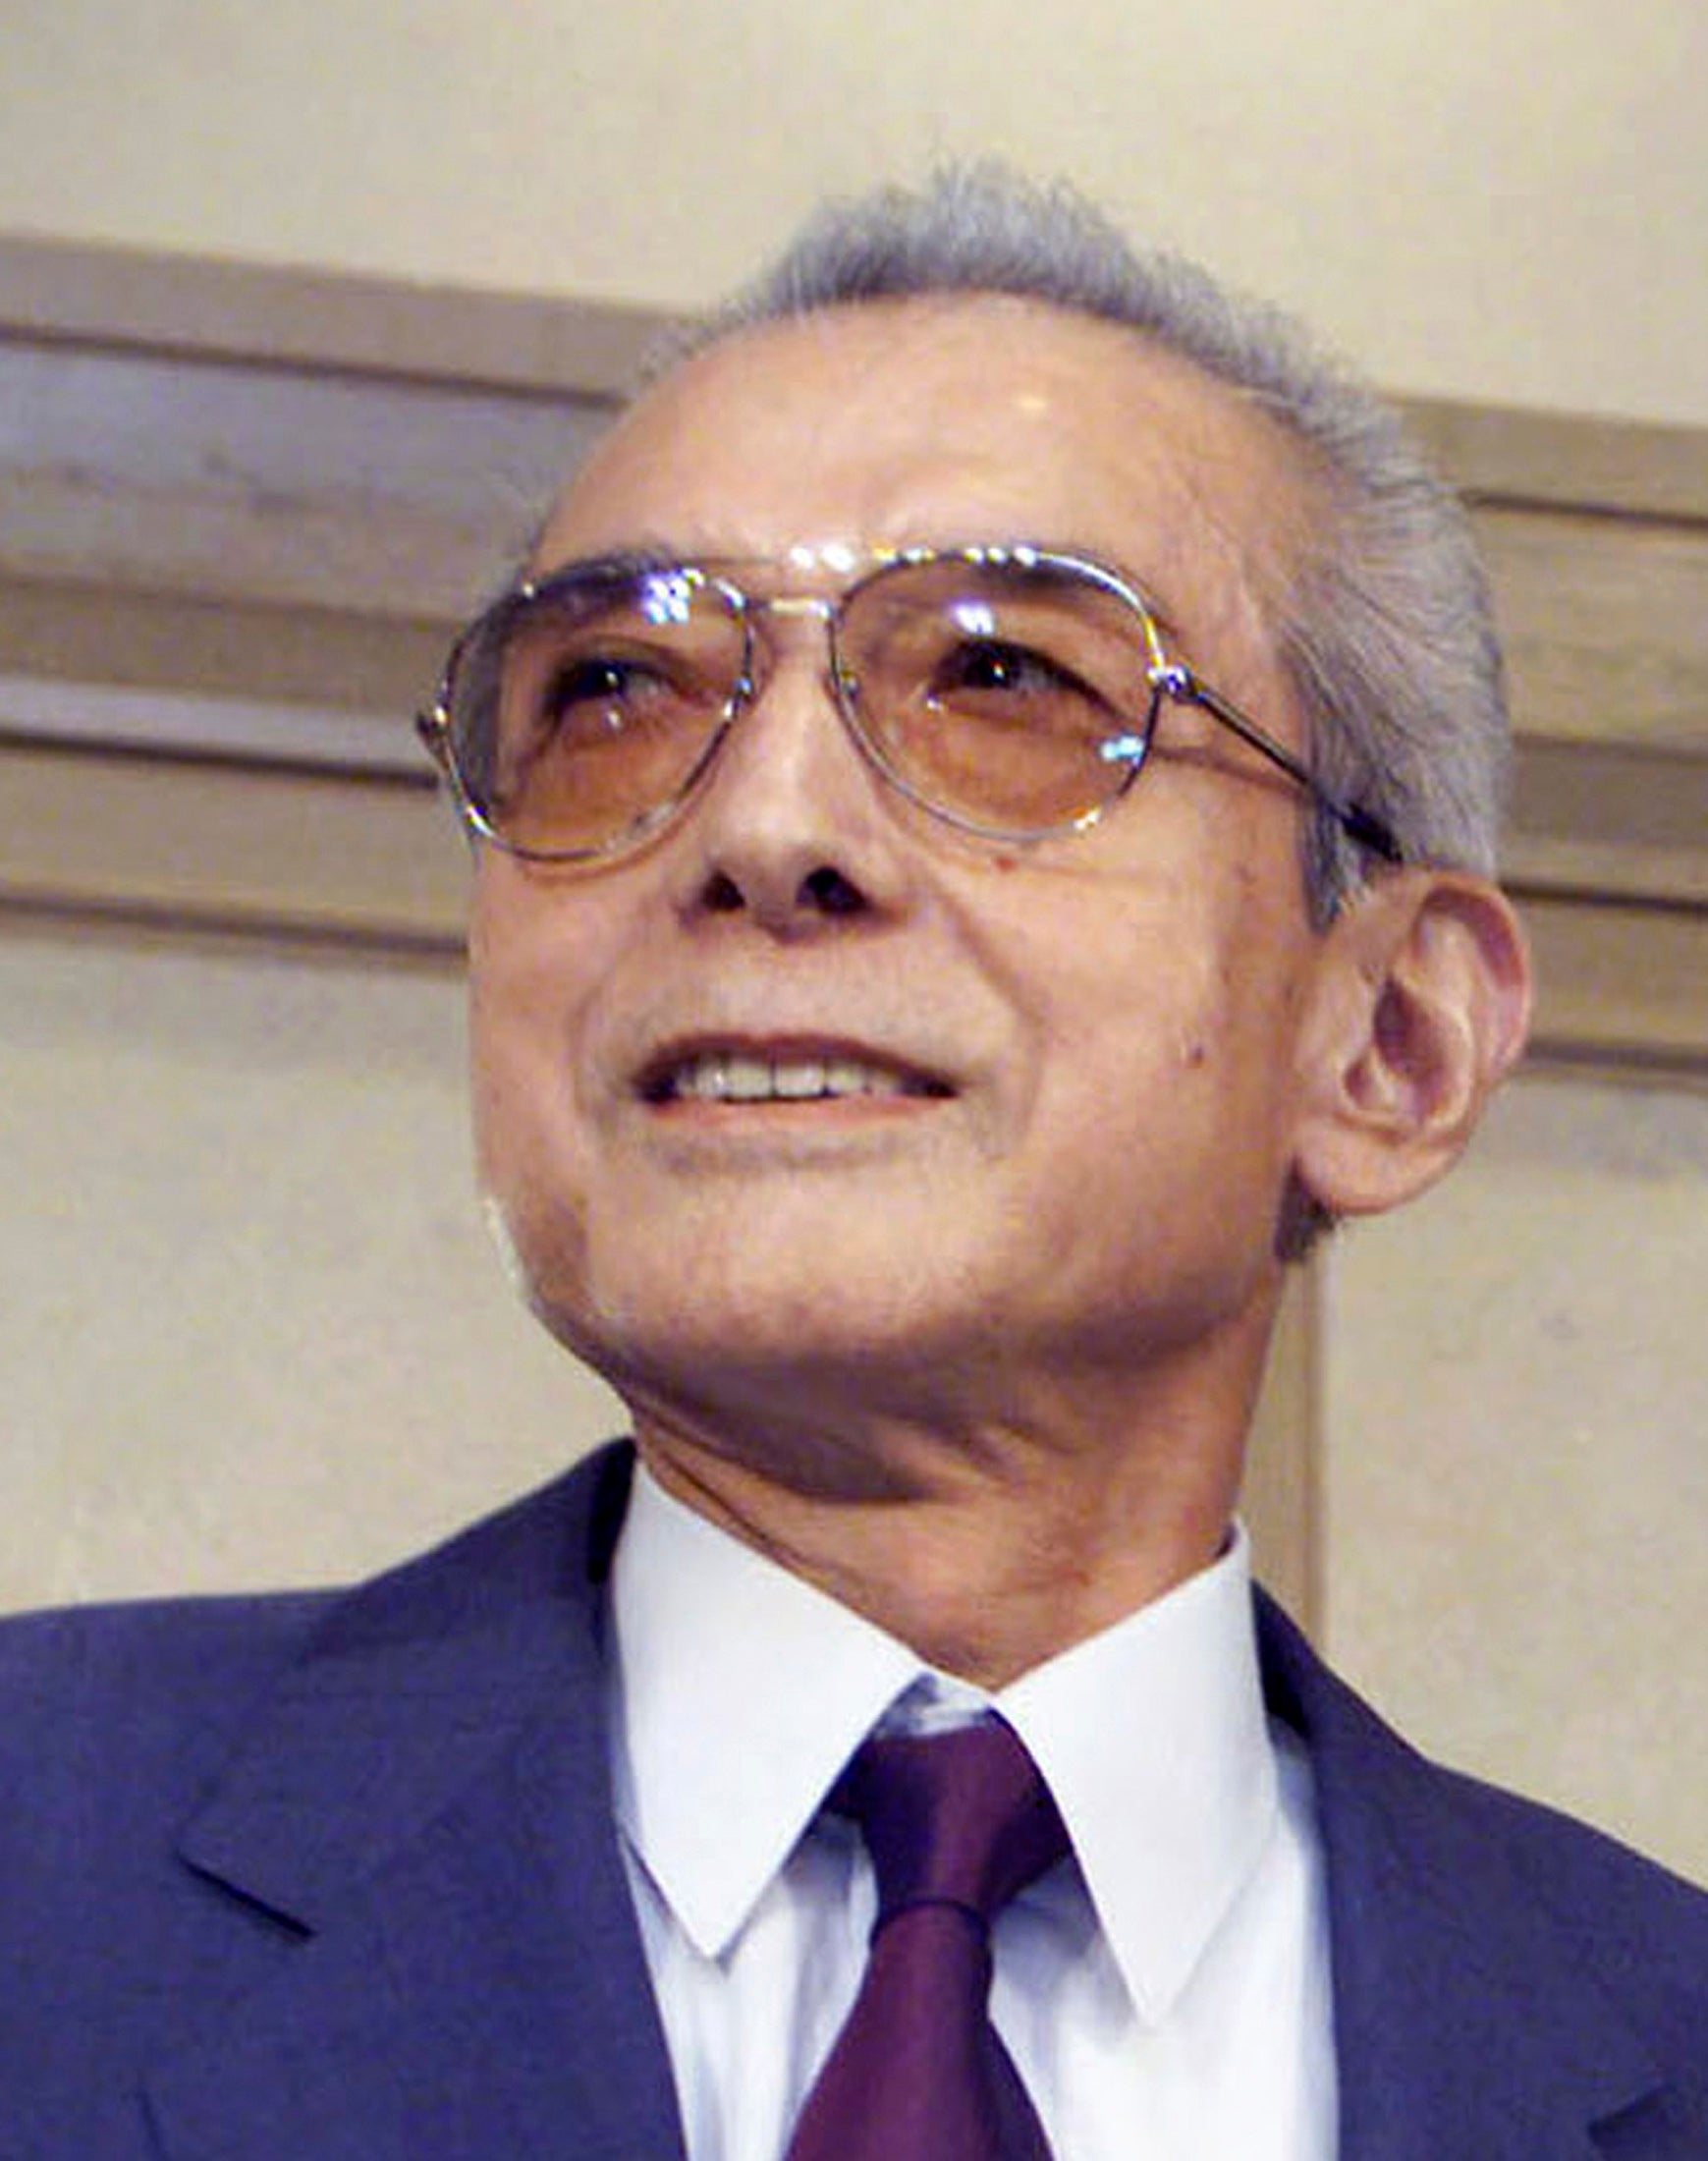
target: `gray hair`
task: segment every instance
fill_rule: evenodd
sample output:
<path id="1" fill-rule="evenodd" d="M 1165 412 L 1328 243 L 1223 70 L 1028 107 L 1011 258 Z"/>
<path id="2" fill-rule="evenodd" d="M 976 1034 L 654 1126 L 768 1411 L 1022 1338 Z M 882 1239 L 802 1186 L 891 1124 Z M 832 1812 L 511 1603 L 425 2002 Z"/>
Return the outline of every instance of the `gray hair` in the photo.
<path id="1" fill-rule="evenodd" d="M 917 192 L 895 188 L 822 206 L 769 270 L 677 342 L 675 358 L 747 328 L 862 302 L 959 292 L 1015 294 L 1136 330 L 1250 399 L 1303 446 L 1329 512 L 1272 606 L 1277 652 L 1301 704 L 1311 764 L 1327 788 L 1386 822 L 1405 859 L 1493 874 L 1509 751 L 1503 670 L 1487 583 L 1461 505 L 1425 466 L 1394 413 L 1360 380 L 1319 352 L 1297 324 L 1276 308 L 1228 292 L 1198 266 L 1167 251 L 1137 252 L 1103 215 L 1065 185 L 1037 188 L 998 164 L 944 169 Z M 1318 811 L 1307 827 L 1304 876 L 1316 919 L 1325 923 L 1364 875 L 1358 850 L 1330 812 Z"/>

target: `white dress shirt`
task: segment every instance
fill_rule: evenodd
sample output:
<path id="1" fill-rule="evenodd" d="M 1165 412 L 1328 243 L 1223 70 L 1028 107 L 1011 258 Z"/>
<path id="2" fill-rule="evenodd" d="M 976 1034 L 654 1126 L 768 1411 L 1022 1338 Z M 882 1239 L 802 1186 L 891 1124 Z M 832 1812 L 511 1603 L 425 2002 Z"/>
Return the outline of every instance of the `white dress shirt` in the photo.
<path id="1" fill-rule="evenodd" d="M 874 1903 L 870 1866 L 854 1826 L 818 1809 L 846 1761 L 875 1723 L 957 1723 L 994 1706 L 1019 1734 L 1051 1786 L 1074 1851 L 997 1918 L 992 2015 L 1063 2161 L 1333 2161 L 1336 2104 L 1326 1908 L 1308 1764 L 1295 1738 L 1267 1721 L 1259 1688 L 1243 1533 L 1211 1569 L 992 1696 L 928 1669 L 904 1644 L 684 1507 L 639 1469 L 614 1572 L 615 1657 L 609 1714 L 617 1819 L 685 2121 L 689 2161 L 781 2161 L 796 2116 L 857 1992 Z"/>

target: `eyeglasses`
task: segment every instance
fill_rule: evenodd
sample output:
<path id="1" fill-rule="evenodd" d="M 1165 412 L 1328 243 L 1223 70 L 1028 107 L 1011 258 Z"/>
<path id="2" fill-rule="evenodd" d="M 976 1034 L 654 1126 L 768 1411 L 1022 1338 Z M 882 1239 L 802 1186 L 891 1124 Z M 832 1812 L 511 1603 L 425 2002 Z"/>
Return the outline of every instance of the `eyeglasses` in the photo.
<path id="1" fill-rule="evenodd" d="M 453 646 L 433 706 L 417 722 L 471 829 L 510 852 L 537 861 L 574 862 L 617 856 L 655 835 L 687 803 L 760 684 L 763 617 L 809 614 L 826 626 L 829 685 L 844 726 L 872 768 L 909 802 L 965 832 L 1010 844 L 1086 828 L 1105 816 L 1132 786 L 1146 761 L 1164 701 L 1199 706 L 1299 785 L 1363 850 L 1397 862 L 1402 851 L 1381 819 L 1327 790 L 1293 752 L 1165 651 L 1158 623 L 1140 593 L 1115 573 L 1090 561 L 1021 545 L 905 549 L 885 556 L 837 596 L 752 597 L 725 574 L 691 565 L 626 556 L 581 563 L 513 588 L 473 622 Z"/>

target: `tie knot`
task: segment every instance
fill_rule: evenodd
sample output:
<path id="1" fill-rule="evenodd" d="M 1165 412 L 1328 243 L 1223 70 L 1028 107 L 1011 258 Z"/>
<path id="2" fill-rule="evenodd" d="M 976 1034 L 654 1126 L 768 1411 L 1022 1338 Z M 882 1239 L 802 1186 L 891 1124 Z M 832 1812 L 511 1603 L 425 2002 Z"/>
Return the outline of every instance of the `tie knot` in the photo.
<path id="1" fill-rule="evenodd" d="M 880 1924 L 907 1907 L 942 1901 L 972 1910 L 988 1924 L 1006 1904 L 1069 1850 L 1066 1829 L 1039 1772 L 1014 1731 L 999 1720 L 989 1719 L 945 1735 L 867 1739 L 833 1791 L 832 1805 L 860 1824 L 876 1875 Z"/>

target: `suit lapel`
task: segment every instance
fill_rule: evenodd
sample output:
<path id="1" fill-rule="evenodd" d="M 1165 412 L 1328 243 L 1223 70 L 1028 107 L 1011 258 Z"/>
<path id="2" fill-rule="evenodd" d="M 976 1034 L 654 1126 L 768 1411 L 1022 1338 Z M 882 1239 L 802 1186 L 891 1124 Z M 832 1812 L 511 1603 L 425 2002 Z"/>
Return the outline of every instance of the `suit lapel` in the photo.
<path id="1" fill-rule="evenodd" d="M 188 1864 L 232 1896 L 234 1920 L 266 1948 L 246 1958 L 252 1978 L 187 2049 L 154 2068 L 148 2089 L 157 2134 L 171 2161 L 681 2161 L 674 2094 L 608 1803 L 597 1596 L 627 1490 L 627 1460 L 606 1458 L 543 1496 L 340 1605 L 312 1652 L 277 1692 L 256 1735 L 183 1841 Z"/>
<path id="2" fill-rule="evenodd" d="M 1323 1668 L 1287 1621 L 1264 1601 L 1259 1618 L 1270 1705 L 1306 1735 L 1311 1750 L 1327 1863 L 1342 2130 L 1341 2161 L 1439 2161 L 1452 2154 L 1491 2161 L 1586 2161 L 1612 2150 L 1632 2155 L 1699 2153 L 1701 2147 L 1665 2142 L 1666 2083 L 1648 2051 L 1560 1930 L 1500 1832 L 1500 1801 L 1423 1761 Z M 1596 2130 L 1618 2121 L 1628 2143 L 1599 2144 Z M 1658 2142 L 1646 2142 L 1642 2127 L 1652 2116 Z"/>

